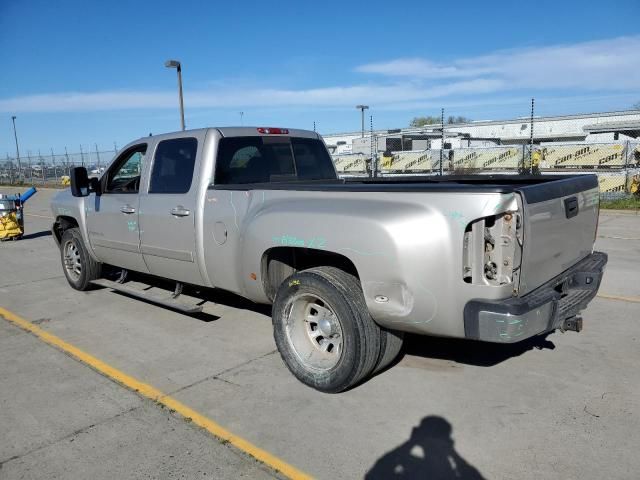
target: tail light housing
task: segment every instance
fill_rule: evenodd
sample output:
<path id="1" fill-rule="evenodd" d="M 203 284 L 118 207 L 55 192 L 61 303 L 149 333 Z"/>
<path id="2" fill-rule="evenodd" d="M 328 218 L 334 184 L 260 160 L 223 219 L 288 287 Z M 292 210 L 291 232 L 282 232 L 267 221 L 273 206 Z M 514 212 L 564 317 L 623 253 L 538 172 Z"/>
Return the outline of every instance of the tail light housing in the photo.
<path id="1" fill-rule="evenodd" d="M 257 131 L 262 134 L 285 134 L 283 135 L 289 134 L 289 130 L 288 129 L 269 127 L 259 127 L 258 126 Z"/>
<path id="2" fill-rule="evenodd" d="M 502 213 L 478 219 L 468 225 L 465 230 L 463 244 L 463 280 L 467 283 L 498 286 L 517 282 L 521 260 L 521 250 L 519 230 L 523 224 L 518 211 Z"/>

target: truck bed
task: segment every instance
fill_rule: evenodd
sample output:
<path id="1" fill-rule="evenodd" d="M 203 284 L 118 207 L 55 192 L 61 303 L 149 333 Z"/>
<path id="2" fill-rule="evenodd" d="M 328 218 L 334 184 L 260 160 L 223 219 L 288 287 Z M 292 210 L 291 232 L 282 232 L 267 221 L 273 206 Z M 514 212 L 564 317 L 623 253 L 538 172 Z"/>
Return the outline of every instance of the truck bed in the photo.
<path id="1" fill-rule="evenodd" d="M 291 181 L 210 187 L 221 190 L 265 191 L 314 192 L 325 192 L 329 194 L 356 193 L 439 194 L 443 193 L 472 194 L 517 194 L 522 200 L 522 214 L 524 218 L 524 251 L 520 274 L 519 293 L 524 294 L 534 289 L 549 279 L 558 275 L 591 253 L 598 216 L 598 176 L 591 174 L 573 175 L 532 175 L 414 176 L 387 178 L 361 178 L 312 181 Z"/>
<path id="2" fill-rule="evenodd" d="M 312 181 L 289 181 L 252 184 L 211 186 L 210 189 L 229 190 L 278 190 L 344 192 L 409 192 L 512 193 L 520 190 L 524 195 L 528 203 L 535 203 L 584 191 L 598 186 L 597 176 L 590 174 L 576 175 L 484 175 L 462 176 L 449 175 L 443 176 L 411 176 L 376 178 L 359 178 Z"/>

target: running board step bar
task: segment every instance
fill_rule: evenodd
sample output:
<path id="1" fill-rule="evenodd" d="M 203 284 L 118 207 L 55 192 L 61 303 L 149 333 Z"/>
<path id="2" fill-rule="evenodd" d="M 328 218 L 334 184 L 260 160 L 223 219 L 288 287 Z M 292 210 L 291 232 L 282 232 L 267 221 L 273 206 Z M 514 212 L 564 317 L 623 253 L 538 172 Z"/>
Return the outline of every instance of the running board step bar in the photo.
<path id="1" fill-rule="evenodd" d="M 176 299 L 177 295 L 173 294 L 157 294 L 154 292 L 132 288 L 123 283 L 120 283 L 106 279 L 92 280 L 92 284 L 118 291 L 130 296 L 142 299 L 150 302 L 186 313 L 197 313 L 202 312 L 203 308 L 202 304 L 187 304 Z"/>

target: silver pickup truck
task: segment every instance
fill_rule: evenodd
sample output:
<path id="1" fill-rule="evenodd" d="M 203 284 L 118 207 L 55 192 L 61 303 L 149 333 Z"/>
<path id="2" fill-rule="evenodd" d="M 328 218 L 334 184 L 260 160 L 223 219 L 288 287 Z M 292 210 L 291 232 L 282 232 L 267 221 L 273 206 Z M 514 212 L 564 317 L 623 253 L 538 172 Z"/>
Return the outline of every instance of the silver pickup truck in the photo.
<path id="1" fill-rule="evenodd" d="M 82 291 L 97 285 L 126 290 L 126 272 L 139 272 L 176 281 L 175 295 L 152 301 L 190 312 L 203 307 L 179 302 L 183 284 L 225 289 L 262 304 L 271 304 L 275 340 L 285 364 L 305 384 L 325 392 L 341 392 L 390 364 L 401 348 L 404 332 L 508 344 L 558 329 L 580 331 L 583 322 L 578 314 L 596 294 L 608 256 L 593 250 L 599 211 L 598 181 L 595 175 L 442 177 L 340 180 L 319 134 L 293 129 L 243 127 L 202 129 L 141 138 L 126 146 L 100 178 L 89 178 L 83 167 L 72 170 L 71 189 L 59 193 L 52 202 L 54 237 L 60 247 L 63 270 L 71 286 Z M 106 266 L 121 273 L 118 281 L 101 278 Z"/>

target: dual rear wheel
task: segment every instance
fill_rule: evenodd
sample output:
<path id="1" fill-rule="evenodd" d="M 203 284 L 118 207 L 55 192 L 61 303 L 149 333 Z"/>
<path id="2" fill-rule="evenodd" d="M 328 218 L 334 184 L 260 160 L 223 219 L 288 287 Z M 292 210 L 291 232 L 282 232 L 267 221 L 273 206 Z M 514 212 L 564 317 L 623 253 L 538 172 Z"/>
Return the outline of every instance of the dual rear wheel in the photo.
<path id="1" fill-rule="evenodd" d="M 348 389 L 388 366 L 397 356 L 401 349 L 403 341 L 403 333 L 383 329 L 374 322 L 369 314 L 359 280 L 353 275 L 334 267 L 316 267 L 293 274 L 278 288 L 273 308 L 272 319 L 276 344 L 285 363 L 294 376 L 307 385 L 323 392 L 337 393 Z M 61 257 L 64 273 L 70 285 L 77 290 L 87 290 L 91 288 L 91 281 L 100 277 L 101 264 L 90 257 L 78 228 L 71 228 L 64 231 L 61 240 Z"/>
<path id="2" fill-rule="evenodd" d="M 345 271 L 332 267 L 317 267 L 296 273 L 283 282 L 277 292 L 272 314 L 275 340 L 279 351 L 289 370 L 303 383 L 323 392 L 334 393 L 346 390 L 389 365 L 397 356 L 402 346 L 402 333 L 382 329 L 370 318 L 359 280 Z"/>

